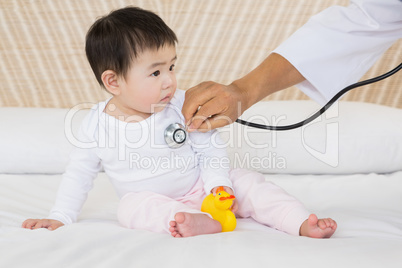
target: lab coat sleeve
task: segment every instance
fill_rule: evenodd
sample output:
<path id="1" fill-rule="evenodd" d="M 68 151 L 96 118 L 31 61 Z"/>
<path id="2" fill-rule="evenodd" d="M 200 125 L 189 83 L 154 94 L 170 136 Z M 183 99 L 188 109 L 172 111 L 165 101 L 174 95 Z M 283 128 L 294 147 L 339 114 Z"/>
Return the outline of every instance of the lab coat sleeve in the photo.
<path id="1" fill-rule="evenodd" d="M 320 104 L 324 104 L 345 87 L 358 81 L 387 49 L 402 36 L 402 0 L 354 0 L 347 7 L 333 6 L 312 17 L 307 23 L 277 48 L 273 52 L 281 55 L 289 61 L 307 80 L 297 85 L 304 93 Z"/>

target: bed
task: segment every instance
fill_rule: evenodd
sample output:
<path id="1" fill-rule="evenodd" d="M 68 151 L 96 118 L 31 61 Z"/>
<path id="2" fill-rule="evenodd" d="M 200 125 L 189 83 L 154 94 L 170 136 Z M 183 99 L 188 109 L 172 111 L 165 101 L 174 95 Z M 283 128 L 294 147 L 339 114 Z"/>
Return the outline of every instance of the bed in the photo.
<path id="1" fill-rule="evenodd" d="M 100 172 L 77 223 L 53 231 L 21 229 L 21 224 L 25 219 L 46 217 L 53 204 L 72 146 L 71 142 L 88 107 L 108 97 L 98 86 L 86 61 L 83 47 L 86 30 L 96 18 L 116 8 L 133 5 L 152 10 L 159 14 L 179 37 L 177 72 L 178 86 L 184 90 L 206 79 L 228 83 L 246 73 L 262 61 L 266 55 L 317 12 L 333 4 L 346 5 L 348 0 L 325 1 L 227 0 L 162 0 L 148 1 L 142 0 L 68 1 L 16 1 L 0 0 L 0 63 L 2 67 L 0 94 L 0 267 L 254 267 L 368 267 L 402 267 L 402 76 L 398 74 L 384 81 L 349 93 L 324 115 L 300 129 L 283 132 L 267 132 L 233 124 L 220 130 L 233 167 L 252 169 L 263 173 L 265 177 L 302 201 L 311 212 L 323 217 L 333 217 L 339 226 L 332 238 L 322 240 L 291 236 L 257 223 L 251 219 L 239 219 L 235 232 L 176 239 L 167 234 L 156 234 L 141 230 L 129 230 L 120 226 L 116 218 L 118 199 L 106 175 Z M 293 87 L 268 97 L 269 102 L 259 102 L 241 117 L 259 123 L 277 123 L 281 125 L 300 121 L 320 108 L 297 89 Z M 367 73 L 366 78 L 384 73 L 401 62 L 402 41 L 397 41 Z"/>
<path id="2" fill-rule="evenodd" d="M 234 267 L 329 267 L 400 267 L 402 263 L 402 122 L 402 110 L 373 104 L 345 102 L 337 104 L 324 115 L 302 129 L 277 133 L 255 130 L 238 125 L 233 125 L 220 129 L 234 167 L 254 169 L 265 174 L 266 179 L 280 186 L 303 202 L 312 212 L 322 217 L 332 217 L 338 222 L 338 229 L 332 238 L 323 240 L 291 236 L 257 223 L 251 219 L 239 219 L 237 229 L 233 232 L 185 238 L 174 238 L 167 234 L 158 234 L 140 230 L 131 230 L 121 227 L 116 218 L 118 199 L 106 175 L 100 173 L 77 222 L 54 231 L 21 229 L 21 222 L 29 217 L 46 217 L 54 201 L 71 146 L 68 139 L 73 136 L 87 110 L 27 108 L 0 108 L 0 124 L 7 127 L 0 130 L 0 146 L 2 153 L 0 157 L 0 248 L 1 252 L 0 267 L 27 267 L 33 264 L 43 267 L 185 267 L 229 266 Z M 317 104 L 310 101 L 274 101 L 259 103 L 246 112 L 242 117 L 257 122 L 270 121 L 274 118 L 283 118 L 281 124 L 295 122 L 317 109 Z M 338 151 L 334 152 L 339 160 L 336 164 L 324 157 L 325 144 L 338 141 Z M 337 125 L 337 136 L 331 134 L 331 125 Z M 311 149 L 323 154 L 314 156 Z"/>

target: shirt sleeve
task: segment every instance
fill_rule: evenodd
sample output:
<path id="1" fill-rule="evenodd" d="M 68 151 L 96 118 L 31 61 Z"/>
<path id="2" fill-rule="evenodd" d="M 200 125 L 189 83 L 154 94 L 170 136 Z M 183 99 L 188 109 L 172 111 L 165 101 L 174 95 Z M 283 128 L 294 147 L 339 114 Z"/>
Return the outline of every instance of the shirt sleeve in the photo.
<path id="1" fill-rule="evenodd" d="M 324 104 L 345 87 L 358 81 L 388 48 L 402 36 L 402 0 L 354 0 L 347 7 L 333 6 L 312 17 L 307 23 L 277 48 L 273 52 L 281 55 L 289 61 L 307 80 L 296 86 L 318 103 Z"/>
<path id="2" fill-rule="evenodd" d="M 233 189 L 231 181 L 229 178 L 230 162 L 227 154 L 225 145 L 222 140 L 218 131 L 214 130 L 206 133 L 196 132 L 189 133 L 190 142 L 198 160 L 198 162 L 200 169 L 200 178 L 203 180 L 205 193 L 209 194 L 213 188 L 220 186 L 226 186 Z"/>
<path id="3" fill-rule="evenodd" d="M 92 188 L 94 179 L 101 168 L 100 160 L 95 152 L 96 148 L 94 139 L 92 135 L 88 135 L 88 129 L 92 128 L 87 126 L 89 120 L 86 117 L 81 127 L 77 139 L 82 146 L 75 147 L 70 156 L 70 161 L 63 176 L 57 195 L 55 204 L 51 210 L 48 218 L 57 220 L 66 225 L 77 221 L 77 218 L 87 197 L 88 193 Z"/>
<path id="4" fill-rule="evenodd" d="M 206 194 L 209 194 L 213 188 L 220 186 L 226 186 L 233 189 L 231 180 L 229 178 L 230 162 L 227 154 L 226 147 L 218 131 L 213 130 L 206 133 L 198 132 L 192 132 L 188 134 L 188 140 L 195 154 L 200 170 L 200 177 L 204 184 L 204 190 Z M 176 106 L 180 111 L 183 105 L 185 97 L 185 91 L 178 89 L 171 103 Z M 182 120 L 184 125 L 184 116 L 180 114 Z"/>

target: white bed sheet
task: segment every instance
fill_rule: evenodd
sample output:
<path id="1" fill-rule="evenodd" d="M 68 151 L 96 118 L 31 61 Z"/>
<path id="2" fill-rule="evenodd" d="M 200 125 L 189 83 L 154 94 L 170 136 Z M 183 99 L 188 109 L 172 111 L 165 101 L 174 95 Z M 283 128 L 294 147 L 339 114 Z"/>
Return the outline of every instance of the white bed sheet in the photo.
<path id="1" fill-rule="evenodd" d="M 77 223 L 51 231 L 45 229 L 35 230 L 28 230 L 20 228 L 22 221 L 29 217 L 46 217 L 54 201 L 61 175 L 0 175 L 0 267 L 299 267 L 402 267 L 402 171 L 384 175 L 375 174 L 337 175 L 265 175 L 269 179 L 300 199 L 313 213 L 317 213 L 320 217 L 333 217 L 338 223 L 338 229 L 332 238 L 323 240 L 291 236 L 261 225 L 250 219 L 239 219 L 237 228 L 234 232 L 177 239 L 167 234 L 157 234 L 141 230 L 129 230 L 119 226 L 116 217 L 117 198 L 105 174 L 101 173 L 98 177 Z"/>

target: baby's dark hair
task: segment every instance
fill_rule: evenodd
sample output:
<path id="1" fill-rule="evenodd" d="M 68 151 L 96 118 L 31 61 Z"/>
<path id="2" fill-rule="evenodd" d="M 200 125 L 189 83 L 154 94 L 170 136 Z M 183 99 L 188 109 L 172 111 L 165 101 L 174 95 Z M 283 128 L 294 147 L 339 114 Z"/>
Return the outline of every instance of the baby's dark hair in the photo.
<path id="1" fill-rule="evenodd" d="M 98 19 L 90 28 L 86 36 L 86 45 L 85 47 L 87 58 L 98 82 L 103 88 L 102 73 L 107 70 L 112 70 L 125 78 L 128 71 L 134 59 L 138 57 L 140 53 L 148 49 L 158 49 L 166 45 L 175 45 L 178 41 L 175 34 L 164 22 L 159 16 L 150 11 L 135 7 L 128 7 L 116 10 L 105 16 Z"/>

